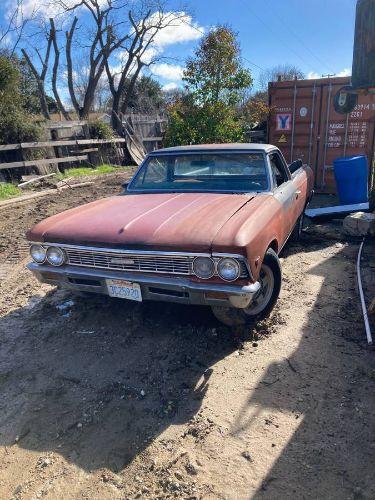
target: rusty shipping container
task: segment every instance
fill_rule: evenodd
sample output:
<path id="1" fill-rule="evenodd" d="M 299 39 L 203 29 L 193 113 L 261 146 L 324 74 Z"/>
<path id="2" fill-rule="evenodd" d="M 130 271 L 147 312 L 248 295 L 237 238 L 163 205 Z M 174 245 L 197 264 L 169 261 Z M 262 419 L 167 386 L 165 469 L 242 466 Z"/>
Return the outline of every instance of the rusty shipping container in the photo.
<path id="1" fill-rule="evenodd" d="M 339 77 L 310 80 L 300 80 L 269 83 L 269 98 L 271 109 L 268 126 L 268 141 L 281 149 L 288 163 L 299 158 L 311 166 L 315 175 L 315 189 L 321 192 L 336 193 L 336 187 L 333 172 L 333 161 L 339 157 L 357 155 L 366 155 L 371 166 L 374 150 L 375 108 L 375 94 L 359 95 L 357 104 L 354 110 L 346 115 L 341 115 L 335 112 L 333 105 L 333 97 L 340 88 L 350 83 L 350 77 Z"/>

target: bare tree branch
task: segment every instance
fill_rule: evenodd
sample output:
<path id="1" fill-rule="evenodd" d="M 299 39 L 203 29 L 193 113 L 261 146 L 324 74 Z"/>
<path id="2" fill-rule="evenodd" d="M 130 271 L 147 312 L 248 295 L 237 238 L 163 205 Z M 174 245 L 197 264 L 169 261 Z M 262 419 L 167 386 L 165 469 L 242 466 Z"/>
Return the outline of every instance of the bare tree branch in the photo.
<path id="1" fill-rule="evenodd" d="M 67 71 L 68 87 L 71 100 L 74 108 L 76 112 L 80 115 L 81 111 L 81 107 L 77 99 L 75 92 L 74 85 L 73 73 L 72 50 L 72 41 L 75 29 L 78 22 L 78 17 L 74 17 L 72 25 L 69 31 L 66 32 L 66 53 Z"/>
<path id="2" fill-rule="evenodd" d="M 25 29 L 30 20 L 34 18 L 35 12 L 35 8 L 29 17 L 27 18 L 24 17 L 23 8 L 23 0 L 17 0 L 16 6 L 9 16 L 7 21 L 7 25 L 3 28 L 0 28 L 0 47 L 4 45 L 9 39 L 15 35 L 15 39 L 12 41 L 11 48 L 8 47 L 10 56 L 12 57 L 16 50 L 23 35 Z"/>
<path id="3" fill-rule="evenodd" d="M 47 47 L 46 52 L 44 58 L 42 58 L 37 48 L 36 51 L 40 59 L 42 68 L 41 72 L 39 73 L 36 67 L 31 60 L 28 54 L 24 48 L 20 49 L 31 71 L 35 78 L 37 85 L 41 107 L 42 113 L 46 119 L 50 119 L 45 89 L 45 81 L 47 73 L 50 54 L 52 42 L 51 33 L 49 33 L 47 41 Z"/>
<path id="4" fill-rule="evenodd" d="M 60 52 L 57 41 L 55 23 L 54 25 L 54 20 L 50 17 L 50 33 L 54 49 L 55 58 L 54 59 L 54 63 L 52 71 L 52 90 L 58 107 L 60 111 L 66 120 L 72 120 L 69 114 L 66 110 L 61 100 L 58 90 L 57 84 L 58 72 L 60 56 Z"/>

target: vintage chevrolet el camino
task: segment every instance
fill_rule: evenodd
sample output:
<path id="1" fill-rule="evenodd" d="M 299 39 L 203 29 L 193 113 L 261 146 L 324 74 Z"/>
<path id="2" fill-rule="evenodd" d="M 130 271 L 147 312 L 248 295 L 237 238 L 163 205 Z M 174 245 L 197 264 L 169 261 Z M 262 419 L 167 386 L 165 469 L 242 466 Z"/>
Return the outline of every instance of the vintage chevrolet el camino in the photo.
<path id="1" fill-rule="evenodd" d="M 28 232 L 32 261 L 28 267 L 40 281 L 74 290 L 106 294 L 110 296 L 138 301 L 152 300 L 211 306 L 216 318 L 229 325 L 250 323 L 267 316 L 275 305 L 280 291 L 282 276 L 278 255 L 290 236 L 298 238 L 302 229 L 304 210 L 312 195 L 312 171 L 299 160 L 288 166 L 276 146 L 261 144 L 221 144 L 174 147 L 158 150 L 148 155 L 122 194 L 99 200 L 71 209 L 42 221 Z"/>

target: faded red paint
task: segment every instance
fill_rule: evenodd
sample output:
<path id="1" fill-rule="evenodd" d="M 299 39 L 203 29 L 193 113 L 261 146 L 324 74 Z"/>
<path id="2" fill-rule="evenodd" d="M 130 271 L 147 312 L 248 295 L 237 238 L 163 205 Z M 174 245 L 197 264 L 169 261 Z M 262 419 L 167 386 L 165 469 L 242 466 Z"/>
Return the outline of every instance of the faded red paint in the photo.
<path id="1" fill-rule="evenodd" d="M 235 195 L 208 193 L 167 193 L 165 194 L 131 194 L 104 199 L 75 208 L 49 218 L 35 226 L 28 234 L 29 240 L 61 243 L 66 242 L 83 245 L 98 245 L 133 248 L 149 248 L 163 250 L 209 251 L 215 236 L 232 215 L 252 199 L 252 195 L 241 194 Z"/>
<path id="2" fill-rule="evenodd" d="M 305 167 L 296 172 L 289 181 L 269 193 L 249 194 L 194 193 L 136 194 L 128 194 L 99 200 L 64 212 L 49 218 L 41 222 L 28 232 L 27 236 L 30 241 L 132 249 L 140 249 L 166 251 L 229 253 L 240 254 L 247 257 L 254 279 L 258 278 L 264 255 L 270 246 L 279 252 L 286 241 L 311 194 L 313 180 L 310 168 Z M 265 145 L 265 151 L 273 147 Z"/>

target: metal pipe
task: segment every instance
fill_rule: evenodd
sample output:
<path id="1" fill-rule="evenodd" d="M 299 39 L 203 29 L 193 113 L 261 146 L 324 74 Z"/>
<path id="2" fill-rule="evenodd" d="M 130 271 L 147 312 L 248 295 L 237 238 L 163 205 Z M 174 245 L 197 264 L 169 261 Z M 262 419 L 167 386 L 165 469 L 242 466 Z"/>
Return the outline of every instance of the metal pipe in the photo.
<path id="1" fill-rule="evenodd" d="M 361 255 L 365 240 L 365 236 L 361 243 L 358 254 L 357 259 L 357 275 L 358 285 L 361 303 L 363 317 L 364 319 L 366 333 L 368 345 L 372 345 L 372 337 L 367 311 L 363 290 L 362 283 L 360 267 Z"/>

